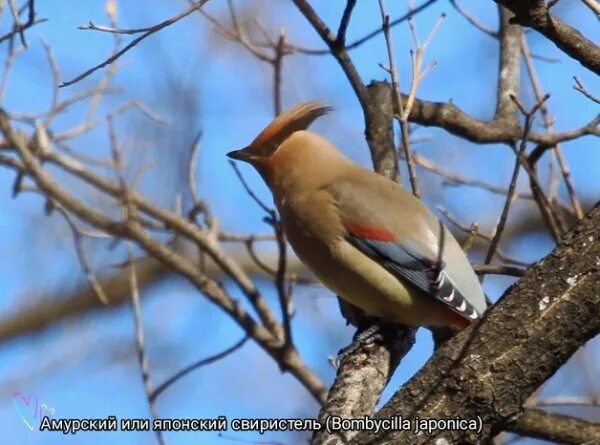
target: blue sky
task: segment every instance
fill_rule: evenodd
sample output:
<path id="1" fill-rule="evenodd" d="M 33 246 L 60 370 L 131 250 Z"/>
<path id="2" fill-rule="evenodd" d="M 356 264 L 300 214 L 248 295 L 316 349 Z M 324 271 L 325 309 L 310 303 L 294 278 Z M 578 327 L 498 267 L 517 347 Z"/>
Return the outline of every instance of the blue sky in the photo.
<path id="1" fill-rule="evenodd" d="M 210 24 L 197 13 L 143 42 L 118 62 L 119 69 L 114 84 L 123 90 L 104 99 L 99 110 L 105 112 L 133 98 L 140 98 L 166 120 L 163 126 L 152 124 L 134 110 L 118 119 L 118 130 L 126 145 L 128 160 L 152 165 L 139 184 L 144 194 L 162 205 L 172 206 L 173 194 L 185 186 L 186 150 L 198 129 L 204 131 L 196 176 L 199 187 L 224 229 L 239 232 L 267 232 L 261 211 L 245 195 L 224 154 L 247 144 L 272 117 L 271 70 L 235 44 L 215 35 Z M 39 334 L 0 344 L 0 427 L 8 444 L 93 444 L 109 440 L 115 445 L 153 443 L 152 432 L 108 433 L 80 433 L 69 436 L 29 431 L 12 404 L 12 393 L 32 394 L 56 412 L 56 417 L 149 417 L 149 412 L 134 351 L 133 311 L 127 306 L 117 310 L 99 311 L 52 327 Z M 69 233 L 60 217 L 45 218 L 40 197 L 24 194 L 11 200 L 13 172 L 0 168 L 0 303 L 2 318 L 81 285 L 82 277 Z M 247 343 L 238 353 L 182 379 L 159 398 L 157 405 L 161 417 L 314 417 L 318 405 L 290 375 L 282 375 L 274 363 L 255 344 Z M 50 19 L 27 32 L 30 48 L 15 63 L 3 105 L 10 112 L 39 112 L 47 109 L 52 93 L 49 69 L 40 39 L 51 45 L 66 81 L 108 56 L 113 46 L 111 35 L 75 29 L 89 21 L 107 24 L 103 1 L 54 0 L 38 3 L 38 15 Z M 230 346 L 243 336 L 239 329 L 181 278 L 171 278 L 148 290 L 143 301 L 144 326 L 153 381 L 158 384 L 185 365 Z M 451 101 L 480 119 L 492 117 L 497 69 L 497 43 L 468 24 L 446 1 L 440 1 L 416 18 L 417 31 L 423 39 L 443 12 L 449 13 L 425 55 L 438 63 L 420 86 L 418 96 L 427 100 Z M 315 124 L 314 129 L 330 138 L 351 158 L 369 167 L 361 110 L 340 69 L 331 58 L 295 55 L 284 59 L 283 105 L 316 98 L 330 102 L 336 111 Z M 294 337 L 303 358 L 327 384 L 336 375 L 326 359 L 350 341 L 352 330 L 345 327 L 332 294 L 320 286 L 300 286 L 295 293 Z M 579 127 L 591 119 L 599 110 L 570 87 L 576 74 L 591 91 L 600 92 L 600 80 L 534 32 L 527 33 L 532 51 L 560 59 L 558 63 L 536 62 L 543 89 L 553 94 L 548 103 L 558 131 Z M 465 176 L 507 186 L 515 160 L 508 147 L 496 145 L 477 146 L 433 128 L 421 128 L 415 133 L 431 139 L 416 146 L 417 152 Z M 425 201 L 432 208 L 442 204 L 467 225 L 476 220 L 487 233 L 495 224 L 505 199 L 467 187 L 442 187 L 441 179 L 419 170 Z M 282 25 L 291 42 L 318 48 L 324 47 L 300 14 L 282 0 L 255 0 L 250 13 L 274 32 Z M 563 147 L 581 200 L 596 203 L 600 190 L 595 166 L 600 165 L 598 141 L 588 137 Z M 154 0 L 151 8 L 141 8 L 138 2 L 119 2 L 118 23 L 123 28 L 146 26 L 172 16 L 184 7 L 184 2 Z M 383 38 L 376 38 L 350 53 L 365 81 L 387 77 L 378 64 L 386 62 Z M 400 384 L 417 371 L 432 353 L 428 332 L 420 330 L 417 344 L 404 360 L 383 397 L 387 399 Z M 555 10 L 595 42 L 600 40 L 598 22 L 577 0 L 563 0 Z M 502 247 L 512 255 L 533 262 L 553 247 L 546 235 L 534 234 L 515 238 L 514 242 Z M 380 25 L 376 0 L 359 2 L 349 29 L 349 42 Z M 545 392 L 553 394 L 585 394 L 587 378 L 573 378 L 575 365 L 568 365 L 555 376 Z M 402 24 L 392 31 L 403 88 L 410 77 L 408 25 Z M 75 139 L 73 146 L 87 155 L 105 157 L 108 153 L 105 127 Z M 93 265 L 102 273 L 110 272 L 109 264 L 122 260 L 123 249 L 108 250 L 105 242 L 88 242 Z M 172 433 L 166 433 L 167 444 L 235 443 L 214 433 Z M 461 4 L 492 28 L 496 26 L 496 6 L 490 1 L 464 0 Z M 228 436 L 246 440 L 278 440 L 290 445 L 305 437 L 281 433 L 255 434 L 227 432 Z M 54 132 L 70 128 L 82 122 L 86 107 L 76 105 L 55 122 Z M 314 2 L 328 25 L 337 26 L 342 7 L 335 2 Z M 266 203 L 271 197 L 257 174 L 246 166 L 240 166 L 247 180 Z M 485 291 L 495 300 L 512 280 L 490 276 L 485 283 Z M 600 372 L 598 340 L 586 346 L 592 374 Z M 61 92 L 64 97 L 95 85 L 103 71 Z M 406 3 L 388 1 L 388 11 L 393 18 L 405 13 Z M 220 17 L 227 17 L 222 1 L 212 0 L 206 9 Z M 258 281 L 270 303 L 276 303 L 272 282 Z M 511 218 L 535 211 L 530 204 L 516 203 Z M 532 105 L 533 97 L 524 76 L 523 102 Z M 1 25 L 6 31 L 8 16 L 6 11 Z M 88 193 L 67 182 L 78 193 Z M 528 188 L 523 176 L 520 189 Z"/>

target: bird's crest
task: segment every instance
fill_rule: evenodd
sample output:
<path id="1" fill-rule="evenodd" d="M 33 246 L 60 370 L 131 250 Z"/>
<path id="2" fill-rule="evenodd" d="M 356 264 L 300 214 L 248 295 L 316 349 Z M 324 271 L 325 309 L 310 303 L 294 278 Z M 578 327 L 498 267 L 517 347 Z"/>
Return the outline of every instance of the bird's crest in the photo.
<path id="1" fill-rule="evenodd" d="M 269 151 L 275 148 L 294 132 L 307 129 L 314 120 L 332 110 L 330 106 L 318 101 L 310 101 L 295 106 L 277 116 L 252 142 L 249 147 L 255 150 L 263 151 L 261 150 Z M 267 156 L 270 152 L 260 153 Z"/>

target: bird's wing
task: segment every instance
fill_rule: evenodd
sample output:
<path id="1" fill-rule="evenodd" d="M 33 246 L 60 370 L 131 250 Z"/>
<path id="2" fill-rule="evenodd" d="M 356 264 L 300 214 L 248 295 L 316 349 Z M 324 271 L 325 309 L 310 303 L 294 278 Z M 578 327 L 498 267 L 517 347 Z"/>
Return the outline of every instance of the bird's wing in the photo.
<path id="1" fill-rule="evenodd" d="M 445 249 L 456 250 L 457 244 L 453 237 L 443 226 L 418 200 L 392 181 L 381 181 L 373 176 L 354 175 L 350 177 L 336 181 L 328 186 L 337 206 L 342 223 L 346 231 L 346 240 L 363 253 L 378 262 L 394 275 L 431 297 L 443 303 L 452 310 L 466 319 L 472 320 L 477 318 L 482 314 L 475 306 L 478 302 L 469 300 L 457 286 L 449 272 L 445 259 L 449 257 Z M 464 262 L 471 267 L 465 257 Z"/>

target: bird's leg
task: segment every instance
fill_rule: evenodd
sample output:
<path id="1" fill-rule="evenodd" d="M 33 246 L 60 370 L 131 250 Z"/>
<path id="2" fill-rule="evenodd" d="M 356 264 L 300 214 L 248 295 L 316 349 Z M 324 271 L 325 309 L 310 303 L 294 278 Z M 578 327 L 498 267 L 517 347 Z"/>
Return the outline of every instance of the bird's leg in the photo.
<path id="1" fill-rule="evenodd" d="M 347 357 L 363 346 L 374 343 L 376 341 L 382 341 L 383 337 L 381 333 L 381 326 L 377 322 L 369 326 L 365 329 L 358 329 L 355 334 L 351 343 L 347 346 L 341 349 L 338 353 L 336 361 L 339 364 Z"/>
<path id="2" fill-rule="evenodd" d="M 359 349 L 364 348 L 377 343 L 386 347 L 390 353 L 390 360 L 396 362 L 407 353 L 415 342 L 415 336 L 416 328 L 399 324 L 395 324 L 378 318 L 366 317 L 360 320 L 361 322 L 351 344 L 341 349 L 335 359 L 330 359 L 333 366 L 337 369 L 346 358 L 348 358 Z"/>
<path id="3" fill-rule="evenodd" d="M 383 343 L 390 334 L 396 330 L 394 326 L 377 318 L 369 318 L 361 321 L 369 322 L 360 325 L 357 330 L 354 336 L 351 344 L 341 349 L 338 353 L 337 361 L 340 362 L 346 357 L 354 352 L 359 348 L 376 342 Z"/>
<path id="4" fill-rule="evenodd" d="M 354 335 L 352 343 L 339 351 L 336 358 L 330 359 L 334 367 L 337 368 L 340 362 L 361 347 L 377 342 L 381 344 L 394 345 L 405 344 L 400 341 L 408 338 L 410 344 L 414 343 L 414 330 L 408 331 L 406 326 L 394 324 L 377 317 L 369 316 L 361 309 L 344 300 L 338 296 L 338 300 L 341 312 L 348 323 L 358 328 Z"/>

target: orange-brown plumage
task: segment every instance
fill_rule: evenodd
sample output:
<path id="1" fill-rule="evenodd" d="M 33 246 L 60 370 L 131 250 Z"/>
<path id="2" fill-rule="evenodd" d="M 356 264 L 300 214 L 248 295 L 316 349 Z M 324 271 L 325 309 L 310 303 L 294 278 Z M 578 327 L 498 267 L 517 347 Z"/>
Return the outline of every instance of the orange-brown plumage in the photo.
<path id="1" fill-rule="evenodd" d="M 273 193 L 287 238 L 298 256 L 324 284 L 345 300 L 364 310 L 367 314 L 410 325 L 464 326 L 481 314 L 485 308 L 485 298 L 471 266 L 457 242 L 426 207 L 400 185 L 353 163 L 325 138 L 306 129 L 314 120 L 331 110 L 328 106 L 314 101 L 299 105 L 283 113 L 265 128 L 247 148 L 229 153 L 230 157 L 248 162 L 258 170 Z"/>
<path id="2" fill-rule="evenodd" d="M 269 150 L 274 150 L 287 138 L 296 131 L 307 129 L 314 120 L 330 111 L 332 108 L 317 101 L 311 101 L 289 109 L 278 116 L 247 146 L 249 151 L 257 153 L 272 154 Z"/>

